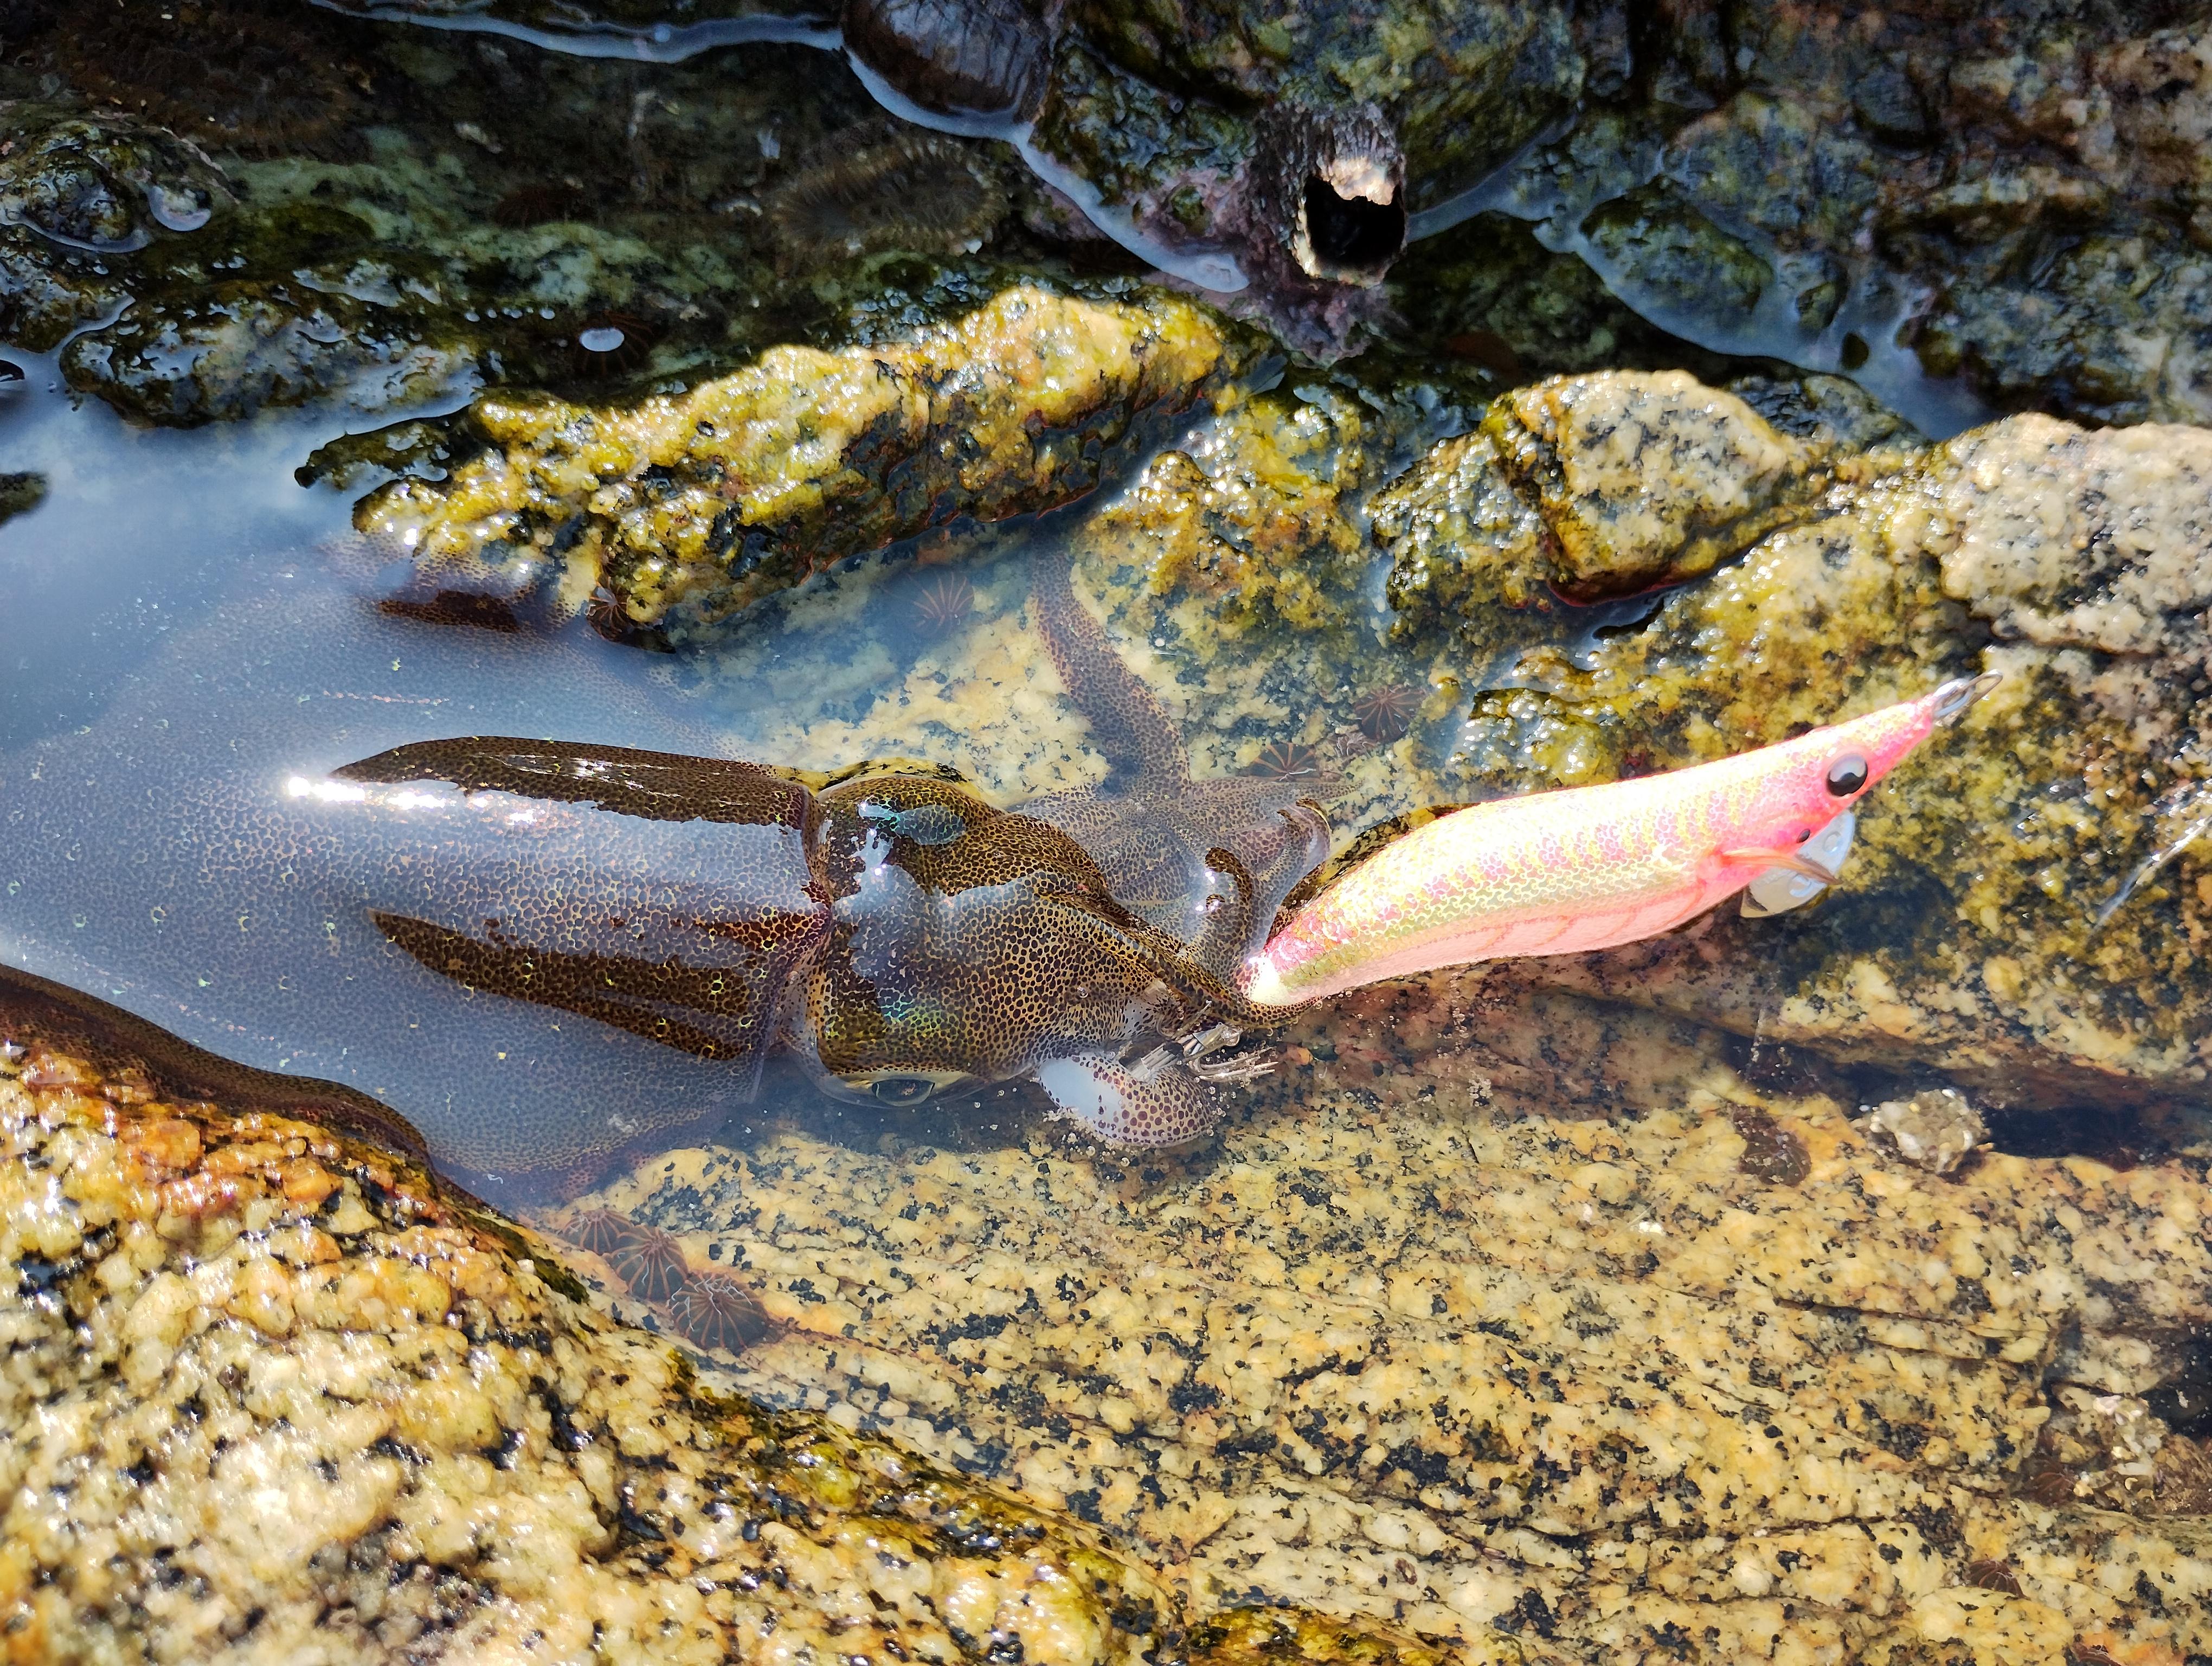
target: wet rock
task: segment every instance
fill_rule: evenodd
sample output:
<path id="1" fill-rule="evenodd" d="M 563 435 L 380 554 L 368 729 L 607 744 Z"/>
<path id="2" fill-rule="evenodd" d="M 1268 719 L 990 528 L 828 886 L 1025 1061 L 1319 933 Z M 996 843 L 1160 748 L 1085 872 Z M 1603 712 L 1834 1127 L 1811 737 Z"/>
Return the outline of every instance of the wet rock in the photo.
<path id="1" fill-rule="evenodd" d="M 1432 1664 L 1439 1656 L 1378 1626 L 1301 1615 L 1221 1615 L 1196 1636 L 1172 1587 L 1085 1528 L 869 1435 L 848 1414 L 781 1414 L 702 1389 L 686 1359 L 654 1335 L 607 1322 L 547 1245 L 441 1190 L 410 1163 L 310 1124 L 197 1102 L 165 1102 L 142 1070 L 52 1049 L 15 1015 L 0 1079 L 0 1307 L 12 1358 L 0 1405 L 9 1431 L 0 1609 L 19 1653 L 148 1657 L 149 1623 L 202 1658 L 252 1652 L 363 1662 L 398 1658 L 425 1645 L 473 1656 L 548 1650 L 614 1660 L 716 1660 L 769 1633 L 785 1647 L 981 1662 L 990 1650 L 1073 1666 L 1154 1658 L 1249 1662 L 1286 1629 L 1304 1659 Z"/>
<path id="2" fill-rule="evenodd" d="M 785 1331 L 737 1359 L 727 1380 L 778 1403 L 835 1406 L 941 1457 L 1009 1481 L 1182 1563 L 1199 1606 L 1258 1596 L 1371 1616 L 1490 1651 L 1502 1630 L 1533 1655 L 1592 1662 L 1655 1656 L 1653 1638 L 1693 1637 L 1714 1654 L 1905 1657 L 1926 1638 L 2097 1637 L 2150 1651 L 2202 1649 L 2211 1575 L 2186 1524 L 2015 1494 L 2063 1379 L 2045 1369 L 2062 1335 L 2175 1335 L 2203 1308 L 2206 1189 L 2192 1162 L 2118 1172 L 2095 1162 L 1990 1155 L 1952 1185 L 1916 1184 L 1852 1124 L 1847 1102 L 1754 1088 L 1726 1063 L 1727 1038 L 1636 1010 L 1500 987 L 1479 974 L 1349 996 L 1295 1032 L 1316 1062 L 1232 1118 L 1206 1151 L 1134 1156 L 1037 1131 L 954 1149 L 896 1140 L 857 1149 L 809 1132 L 802 1112 L 749 1146 L 670 1152 L 592 1200 L 663 1229 L 752 1289 Z M 1744 1172 L 1742 1126 L 1759 1116 L 1802 1147 L 1801 1185 Z M 2025 1595 L 1999 1602 L 1971 1570 L 2008 1560 Z"/>
<path id="3" fill-rule="evenodd" d="M 145 421 L 185 424 L 241 416 L 270 404 L 343 402 L 371 411 L 484 385 L 549 386 L 604 399 L 723 372 L 777 341 L 862 337 L 856 317 L 900 306 L 941 313 L 979 304 L 993 289 L 957 264 L 981 255 L 1058 264 L 1078 234 L 1049 229 L 1054 194 L 1032 181 L 1006 144 L 890 129 L 854 76 L 814 50 L 769 44 L 748 48 L 742 77 L 709 59 L 655 64 L 563 57 L 510 40 L 361 21 L 280 0 L 214 0 L 183 9 L 129 0 L 85 38 L 40 19 L 16 59 L 39 66 L 46 101 L 0 105 L 0 335 L 38 351 L 99 320 L 64 367 L 74 385 Z M 160 93 L 124 100 L 206 143 L 221 173 L 191 143 L 108 106 L 99 66 L 117 77 L 152 77 Z M 221 71 L 179 78 L 161 70 L 198 33 L 252 48 Z M 260 76 L 254 53 L 279 46 L 295 71 Z M 344 84 L 306 123 L 319 76 Z M 258 119 L 235 108 L 252 87 L 269 100 Z M 10 67 L 0 82 L 4 94 L 31 72 Z M 132 36 L 131 50 L 103 48 L 106 36 Z M 32 229 L 44 217 L 73 241 Z M 933 293 L 967 284 L 958 303 Z"/>
<path id="4" fill-rule="evenodd" d="M 468 343 L 420 339 L 416 331 L 348 297 L 301 293 L 292 285 L 212 287 L 192 302 L 127 316 L 105 329 L 71 342 L 62 362 L 70 381 L 139 421 L 178 427 L 251 416 L 258 410 L 340 399 L 368 414 L 428 404 L 465 390 L 475 380 L 477 354 Z"/>
<path id="5" fill-rule="evenodd" d="M 1453 608 L 1478 619 L 1485 608 L 1524 606 L 1545 585 L 1585 603 L 1679 581 L 1708 570 L 1806 509 L 1825 477 L 1816 466 L 1833 442 L 1807 444 L 1778 431 L 1743 401 L 1677 373 L 1557 378 L 1513 392 L 1493 405 L 1477 434 L 1450 439 L 1377 496 L 1372 509 L 1376 542 L 1392 556 L 1389 599 L 1401 611 Z"/>
<path id="6" fill-rule="evenodd" d="M 1903 1098 L 1886 1101 L 1875 1108 L 1866 1120 L 1869 1131 L 1890 1143 L 1903 1160 L 1936 1176 L 1951 1174 L 1989 1135 L 1988 1127 L 1970 1100 L 1954 1089 L 1931 1089 Z"/>
<path id="7" fill-rule="evenodd" d="M 1717 386 L 1729 376 L 1728 360 L 1704 353 L 1644 319 L 1607 290 L 1595 272 L 1575 254 L 1549 250 L 1517 219 L 1490 210 L 1413 244 L 1392 268 L 1387 291 L 1395 319 L 1391 337 L 1432 363 L 1457 362 L 1486 373 L 1491 394 L 1550 374 L 1680 367 Z"/>
<path id="8" fill-rule="evenodd" d="M 1675 313 L 1685 309 L 1714 316 L 1720 329 L 1749 317 L 1776 277 L 1771 264 L 1743 240 L 1730 235 L 1661 184 L 1600 204 L 1582 222 L 1581 230 L 1610 264 L 1632 276 L 1635 299 Z"/>
<path id="9" fill-rule="evenodd" d="M 1594 599 L 1698 574 L 1742 549 L 1791 513 L 1791 502 L 1808 496 L 1811 459 L 1733 395 L 1713 392 L 1680 372 L 1644 376 L 1559 378 L 1513 393 L 1492 410 L 1483 426 L 1508 479 L 1534 504 L 1554 541 L 1555 580 L 1571 596 Z"/>
<path id="10" fill-rule="evenodd" d="M 1324 107 L 1349 94 L 1386 103 L 1403 144 L 1409 179 L 1468 184 L 1532 136 L 1580 92 L 1585 70 L 1564 9 L 1538 7 L 1413 3 L 1393 8 L 1388 29 L 1377 29 L 1371 15 L 1326 5 L 1251 9 L 1213 0 L 1177 0 L 1143 9 L 1088 0 L 1070 9 L 1089 40 L 1133 72 L 1168 86 L 1206 93 L 1226 106 L 1301 97 Z"/>
<path id="11" fill-rule="evenodd" d="M 1787 925 L 1713 916 L 1689 933 L 1579 963 L 1535 963 L 1520 974 L 1613 991 L 1841 1057 L 1937 1061 L 2014 1104 L 2053 1104 L 2132 1083 L 2137 1097 L 2205 1098 L 2205 988 L 2189 945 L 2204 928 L 2192 831 L 2205 813 L 2199 687 L 2209 653 L 2202 622 L 2212 454 L 2203 430 L 2172 428 L 2088 433 L 2040 417 L 2019 417 L 1925 449 L 1893 435 L 1858 453 L 1841 442 L 1824 454 L 1678 380 L 1599 377 L 1545 384 L 1494 407 L 1479 438 L 1451 441 L 1377 498 L 1376 538 L 1394 557 L 1395 600 L 1458 593 L 1466 640 L 1504 657 L 1474 702 L 1462 756 L 1528 785 L 1594 779 L 1742 750 L 1975 669 L 2002 670 L 2007 681 L 1958 733 L 1937 738 L 1869 806 L 1841 893 Z M 1514 645 L 1560 627 L 1540 606 L 1511 611 L 1577 549 L 1605 560 L 1731 554 L 1732 562 L 1568 645 Z M 1629 388 L 1663 420 L 1630 421 Z M 1492 435 L 1522 435 L 1511 458 Z"/>
<path id="12" fill-rule="evenodd" d="M 1356 585 L 1362 550 L 1361 533 L 1348 512 L 1376 471 L 1374 415 L 1343 392 L 1310 386 L 1295 394 L 1279 392 L 1235 401 L 1196 442 L 1164 449 L 1084 531 L 1085 550 L 1098 561 L 1133 562 L 1155 593 L 1178 592 L 1204 598 L 1231 629 L 1256 620 L 1308 629 L 1341 620 L 1346 593 Z"/>
<path id="13" fill-rule="evenodd" d="M 803 348 L 772 349 L 754 368 L 627 409 L 598 410 L 548 398 L 486 397 L 471 408 L 468 425 L 490 448 L 439 483 L 399 480 L 364 501 L 355 518 L 362 533 L 409 552 L 422 587 L 519 599 L 545 587 L 565 614 L 604 585 L 634 624 L 654 625 L 675 610 L 712 622 L 844 558 L 964 516 L 987 522 L 1063 503 L 1097 486 L 1116 448 L 1223 386 L 1245 350 L 1201 309 L 1164 294 L 1095 301 L 1020 286 L 978 311 L 889 344 L 833 353 Z"/>
<path id="14" fill-rule="evenodd" d="M 2212 1512 L 2212 1456 L 2202 1443 L 2177 1433 L 2140 1396 L 2099 1391 L 2089 1384 L 2065 1383 L 2054 1393 L 2054 1415 L 2039 1433 L 2023 1473 L 2023 1493 L 2038 1501 L 2063 1504 L 2077 1500 L 2140 1516 L 2200 1517 Z"/>
<path id="15" fill-rule="evenodd" d="M 79 325 L 117 309 L 125 297 L 111 263 L 167 237 L 198 229 L 227 192 L 222 175 L 202 154 L 164 131 L 119 115 L 86 116 L 64 105 L 0 100 L 0 337 L 33 351 L 50 351 Z"/>
<path id="16" fill-rule="evenodd" d="M 1373 540 L 1390 559 L 1386 593 L 1401 633 L 1443 620 L 1477 620 L 1528 606 L 1553 574 L 1551 552 L 1557 545 L 1539 514 L 1507 478 L 1494 439 L 1477 432 L 1440 442 L 1417 466 L 1376 492 L 1370 506 Z"/>
<path id="17" fill-rule="evenodd" d="M 2006 7 L 1975 21 L 1925 9 L 1893 9 L 1878 17 L 1817 3 L 1767 9 L 1723 26 L 1709 7 L 1668 8 L 1637 37 L 1638 76 L 1584 106 L 1568 131 L 1547 136 L 1486 193 L 1492 208 L 1528 223 L 1541 246 L 1589 260 L 1629 304 L 1680 339 L 1671 362 L 1699 371 L 1687 344 L 1857 373 L 1872 355 L 1893 362 L 1883 385 L 1913 392 L 1900 346 L 1932 377 L 1960 378 L 1989 403 L 2106 421 L 2201 421 L 2211 408 L 2203 236 L 2208 55 L 2201 26 L 2130 32 L 2142 25 Z M 1480 262 L 1455 271 L 1465 321 L 1523 345 L 1514 310 L 1489 311 Z M 1437 200 L 1437 185 L 1417 167 L 1409 176 L 1417 210 Z M 1960 408 L 1945 395 L 1927 401 L 1934 416 Z"/>
<path id="18" fill-rule="evenodd" d="M 157 128 L 125 118 L 76 116 L 64 106 L 9 105 L 3 107 L 9 142 L 0 158 L 0 222 L 25 228 L 63 248 L 95 256 L 128 253 L 149 245 L 159 231 L 188 233 L 204 224 L 227 190 L 221 173 L 198 150 Z"/>

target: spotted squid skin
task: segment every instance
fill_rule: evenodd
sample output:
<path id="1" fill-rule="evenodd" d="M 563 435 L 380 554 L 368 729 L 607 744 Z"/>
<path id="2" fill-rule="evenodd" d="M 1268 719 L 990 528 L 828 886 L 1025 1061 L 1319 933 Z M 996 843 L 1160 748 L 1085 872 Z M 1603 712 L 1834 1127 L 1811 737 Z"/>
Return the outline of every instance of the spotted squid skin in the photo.
<path id="1" fill-rule="evenodd" d="M 1243 992 L 1258 1006 L 1290 1006 L 1396 976 L 1493 958 L 1585 952 L 1650 937 L 1685 922 L 1743 888 L 1857 800 L 1978 690 L 1977 684 L 1948 684 L 1926 695 L 1749 753 L 1646 778 L 1486 803 L 1449 815 L 1407 834 L 1306 904 L 1244 967 Z M 1852 791 L 1833 790 L 1832 769 L 1853 757 L 1863 761 L 1863 778 Z"/>

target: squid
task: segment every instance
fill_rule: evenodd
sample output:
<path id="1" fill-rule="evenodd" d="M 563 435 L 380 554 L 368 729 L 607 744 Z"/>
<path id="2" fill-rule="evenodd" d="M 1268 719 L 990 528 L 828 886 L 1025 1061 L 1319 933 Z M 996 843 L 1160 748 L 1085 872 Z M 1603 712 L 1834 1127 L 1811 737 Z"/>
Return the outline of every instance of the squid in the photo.
<path id="1" fill-rule="evenodd" d="M 1188 1140 L 1217 1120 L 1220 1083 L 1266 1067 L 1248 1043 L 1310 1002 L 1361 984 L 1461 961 L 1594 948 L 1664 931 L 1741 891 L 1752 913 L 1794 908 L 1835 881 L 1859 799 L 1986 684 L 1968 681 L 1743 756 L 1650 778 L 1483 804 L 1401 837 L 1292 909 L 1284 904 L 1328 858 L 1330 831 L 1313 782 L 1194 779 L 1181 735 L 1074 596 L 1063 561 L 1037 562 L 1033 612 L 1063 680 L 1111 769 L 1102 785 L 1001 809 L 949 774 L 905 764 L 817 775 L 694 751 L 541 737 L 547 730 L 659 738 L 672 726 L 629 708 L 629 685 L 551 687 L 528 641 L 402 620 L 363 626 L 343 599 L 306 596 L 227 615 L 125 692 L 95 725 L 0 757 L 0 964 L 90 994 L 241 1067 L 338 1084 L 464 1186 L 496 1201 L 573 1196 L 621 1160 L 718 1128 L 754 1097 L 771 1059 L 789 1061 L 832 1097 L 899 1111 L 1021 1079 L 1103 1140 L 1144 1146 Z"/>

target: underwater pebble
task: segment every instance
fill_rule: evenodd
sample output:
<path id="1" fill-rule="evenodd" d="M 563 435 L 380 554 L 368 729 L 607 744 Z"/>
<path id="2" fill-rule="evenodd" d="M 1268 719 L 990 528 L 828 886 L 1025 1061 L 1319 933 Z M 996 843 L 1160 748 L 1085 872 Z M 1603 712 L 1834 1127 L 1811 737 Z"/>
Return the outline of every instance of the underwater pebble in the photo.
<path id="1" fill-rule="evenodd" d="M 1949 1175 L 1988 1135 L 1987 1125 L 1972 1104 L 1955 1089 L 1926 1090 L 1908 1098 L 1881 1103 L 1863 1121 L 1869 1132 L 1887 1140 L 1905 1160 L 1935 1175 Z"/>

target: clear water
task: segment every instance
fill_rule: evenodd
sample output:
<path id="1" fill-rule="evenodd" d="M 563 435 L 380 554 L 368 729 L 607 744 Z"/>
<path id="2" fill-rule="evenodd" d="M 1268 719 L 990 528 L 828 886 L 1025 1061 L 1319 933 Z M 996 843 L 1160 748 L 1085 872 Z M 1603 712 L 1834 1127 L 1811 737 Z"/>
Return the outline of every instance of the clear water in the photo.
<path id="1" fill-rule="evenodd" d="M 2203 1165 L 2172 1128 L 2139 1136 L 2133 1110 L 2026 1104 L 1962 1179 L 1916 1169 L 1851 1116 L 1910 1073 L 1779 1044 L 1742 1008 L 1711 1013 L 1632 961 L 1574 991 L 1474 977 L 1354 999 L 1287 1037 L 1255 1089 L 1233 1079 L 1247 1043 L 1221 1044 L 1218 1140 L 1140 1156 L 1048 1126 L 1027 1070 L 911 1104 L 828 1091 L 803 1057 L 712 1058 L 436 972 L 369 921 L 371 906 L 492 921 L 501 897 L 438 885 L 507 860 L 516 837 L 434 803 L 364 858 L 342 819 L 370 794 L 331 772 L 391 748 L 465 734 L 586 743 L 822 771 L 896 756 L 956 773 L 988 805 L 1103 808 L 1115 829 L 1165 811 L 1109 792 L 1097 727 L 1071 710 L 1040 635 L 1031 562 L 1063 556 L 1114 496 L 1056 517 L 864 559 L 760 606 L 733 632 L 663 654 L 606 642 L 581 623 L 508 635 L 380 611 L 392 575 L 349 536 L 349 497 L 294 473 L 353 418 L 330 409 L 180 432 L 138 429 L 60 391 L 53 360 L 16 356 L 28 375 L 0 390 L 0 458 L 48 481 L 46 502 L 0 527 L 8 662 L 0 672 L 0 960 L 97 994 L 231 1059 L 349 1085 L 401 1107 L 470 1183 L 563 1232 L 578 1227 L 517 1144 L 584 1149 L 550 1189 L 683 1239 L 678 1264 L 757 1292 L 778 1333 L 704 1341 L 607 1260 L 578 1259 L 629 1318 L 678 1329 L 752 1394 L 821 1408 L 1102 1522 L 1146 1558 L 1187 1562 L 1200 1602 L 1293 1600 L 1474 1637 L 1498 1622 L 1601 1626 L 1592 1557 L 1707 1556 L 1698 1598 L 1715 1614 L 1789 1584 L 1809 1553 L 1768 1554 L 1848 1512 L 1802 1495 L 1788 1451 L 1838 1448 L 1880 1544 L 1907 1543 L 1927 1589 L 1972 1589 L 1968 1556 L 2014 1541 L 2038 1600 L 2125 1580 L 2005 1513 L 2033 1486 L 2118 1508 L 2142 1475 L 2035 1444 L 2051 1406 L 2083 1442 L 2154 1405 L 2188 1443 L 2204 1381 L 2202 1243 L 2181 1228 Z M 1485 642 L 1392 629 L 1382 559 L 1364 545 L 1327 632 L 1208 630 L 1204 599 L 1152 594 L 1141 571 L 1089 574 L 1128 670 L 1158 695 L 1190 757 L 1164 795 L 1187 812 L 1280 793 L 1267 761 L 1309 757 L 1338 843 L 1404 811 L 1507 791 L 1535 772 L 1471 707 L 1573 687 L 1625 636 L 1674 628 L 1667 592 L 1582 610 L 1543 599 Z M 642 875 L 633 904 L 718 924 L 780 893 L 757 878 L 788 854 L 781 829 L 552 817 L 531 856 L 539 899 Z M 1835 368 L 1852 331 L 1875 344 L 1860 379 L 1936 435 L 1977 414 L 1893 351 L 1894 295 L 1804 340 L 1776 316 L 1710 344 Z M 1920 897 L 1868 897 L 1686 956 L 1872 953 L 1920 929 Z M 762 40 L 832 46 L 819 25 L 768 21 L 513 40 L 654 62 Z M 1469 419 L 1426 390 L 1389 419 L 1377 479 Z M 849 818 L 932 850 L 957 842 L 939 806 L 868 798 Z M 1357 696 L 1415 690 L 1411 733 L 1384 747 L 1360 740 Z M 1820 1587 L 1811 1608 L 1898 1606 L 1881 1569 Z M 1225 271 L 1124 237 L 1137 253 L 1200 287 L 1231 288 Z M 1421 222 L 1499 206 L 1546 218 L 1500 178 Z M 1712 1453 L 1713 1496 L 1692 1499 L 1669 1442 Z M 1359 397 L 1320 377 L 1291 392 L 1319 414 Z M 2003 1528 L 1942 1541 L 1954 1507 Z"/>

